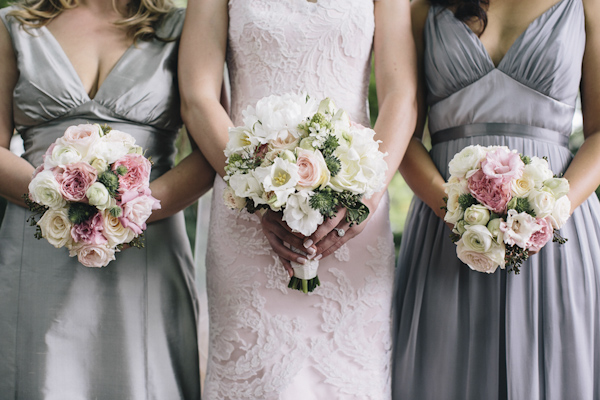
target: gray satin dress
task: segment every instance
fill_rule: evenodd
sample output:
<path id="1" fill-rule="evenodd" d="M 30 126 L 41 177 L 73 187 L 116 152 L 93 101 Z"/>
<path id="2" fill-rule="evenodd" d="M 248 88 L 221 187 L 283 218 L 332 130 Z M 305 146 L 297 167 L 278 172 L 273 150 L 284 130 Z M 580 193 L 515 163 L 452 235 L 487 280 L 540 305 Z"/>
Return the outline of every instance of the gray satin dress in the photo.
<path id="1" fill-rule="evenodd" d="M 29 212 L 15 205 L 9 205 L 0 232 L 0 397 L 4 400 L 146 400 L 199 399 L 200 393 L 196 321 L 198 309 L 194 288 L 193 263 L 182 213 L 148 226 L 144 250 L 130 249 L 117 254 L 117 259 L 104 268 L 86 268 L 69 256 L 66 248 L 56 249 L 45 241 L 34 239 L 34 229 L 26 222 Z M 0 15 L 11 36 L 20 74 L 14 93 L 14 119 L 17 130 L 23 136 L 26 150 L 23 157 L 34 165 L 41 164 L 44 150 L 71 125 L 85 123 L 107 123 L 112 127 L 132 134 L 154 162 L 152 179 L 172 168 L 175 152 L 174 141 L 181 125 L 176 75 L 177 41 L 166 42 L 155 40 L 130 47 L 107 77 L 94 99 L 89 98 L 71 64 L 58 43 L 46 28 L 34 29 L 31 35 L 22 30 L 14 19 L 5 17 L 9 9 L 2 9 Z M 178 9 L 168 16 L 158 32 L 160 37 L 179 37 L 185 12 Z"/>
<path id="2" fill-rule="evenodd" d="M 569 239 L 565 245 L 550 243 L 523 265 L 519 276 L 499 269 L 491 275 L 473 271 L 459 261 L 447 226 L 419 199 L 414 199 L 405 229 L 398 262 L 394 353 L 393 394 L 395 400 L 568 400 L 600 400 L 600 204 L 593 194 L 574 213 L 560 233 Z M 496 68 L 478 37 L 449 10 L 431 6 L 424 31 L 425 47 L 424 60 L 430 110 L 429 125 L 434 145 L 430 154 L 443 177 L 448 178 L 448 163 L 457 152 L 469 145 L 504 145 L 531 156 L 547 156 L 554 173 L 564 173 L 573 156 L 566 146 L 578 93 L 585 42 L 584 13 L 582 0 L 563 0 L 538 17 L 515 42 Z"/>

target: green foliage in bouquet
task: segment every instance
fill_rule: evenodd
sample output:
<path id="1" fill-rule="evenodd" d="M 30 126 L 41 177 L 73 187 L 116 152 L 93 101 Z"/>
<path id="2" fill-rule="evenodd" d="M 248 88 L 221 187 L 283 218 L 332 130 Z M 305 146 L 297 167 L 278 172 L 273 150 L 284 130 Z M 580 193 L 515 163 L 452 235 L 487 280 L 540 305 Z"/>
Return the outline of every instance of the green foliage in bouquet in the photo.
<path id="1" fill-rule="evenodd" d="M 105 186 L 111 197 L 115 198 L 119 187 L 119 181 L 118 177 L 113 171 L 107 170 L 108 171 L 101 172 L 98 176 L 98 182 L 102 183 Z"/>
<path id="2" fill-rule="evenodd" d="M 507 244 L 505 255 L 505 265 L 507 272 L 514 272 L 516 275 L 520 273 L 520 268 L 523 262 L 527 260 L 529 256 L 528 250 L 522 248 L 516 245 L 508 246 Z"/>
<path id="3" fill-rule="evenodd" d="M 27 220 L 30 226 L 35 226 L 36 230 L 34 236 L 37 240 L 42 239 L 42 232 L 40 227 L 37 223 L 41 217 L 48 209 L 48 207 L 37 203 L 30 199 L 29 194 L 24 194 L 22 197 L 29 209 L 32 213 Z"/>
<path id="4" fill-rule="evenodd" d="M 69 207 L 68 214 L 69 220 L 74 224 L 79 224 L 84 222 L 88 220 L 94 216 L 97 212 L 96 207 L 88 204 L 82 203 L 72 203 Z"/>
<path id="5" fill-rule="evenodd" d="M 479 203 L 472 195 L 467 193 L 468 194 L 463 194 L 459 196 L 458 202 L 463 211 L 473 205 L 479 204 Z"/>

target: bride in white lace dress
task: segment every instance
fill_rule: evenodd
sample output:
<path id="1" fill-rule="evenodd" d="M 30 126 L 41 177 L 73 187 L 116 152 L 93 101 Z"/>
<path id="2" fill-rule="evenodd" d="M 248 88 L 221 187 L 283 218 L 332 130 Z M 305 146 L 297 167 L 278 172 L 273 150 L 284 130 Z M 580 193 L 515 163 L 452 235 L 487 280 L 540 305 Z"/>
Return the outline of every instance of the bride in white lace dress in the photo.
<path id="1" fill-rule="evenodd" d="M 266 214 L 262 223 L 258 215 L 228 210 L 223 204 L 222 193 L 226 183 L 217 175 L 212 205 L 207 260 L 207 279 L 210 326 L 209 357 L 204 399 L 390 399 L 391 305 L 394 265 L 394 250 L 389 222 L 387 193 L 369 199 L 370 219 L 357 226 L 349 227 L 342 212 L 327 222 L 310 238 L 298 238 L 284 229 L 279 216 L 274 213 Z M 265 96 L 305 92 L 316 98 L 330 97 L 358 123 L 368 125 L 367 97 L 371 52 L 374 48 L 380 112 L 375 129 L 383 151 L 389 152 L 387 182 L 391 179 L 402 157 L 415 123 L 415 52 L 410 29 L 408 1 L 382 0 L 374 4 L 372 0 L 190 0 L 180 50 L 180 78 L 185 124 L 217 172 L 223 177 L 228 126 L 240 125 L 243 110 Z M 322 285 L 309 295 L 286 288 L 290 277 L 284 268 L 292 257 L 304 258 L 321 256 L 319 275 Z M 228 64 L 231 86 L 231 110 L 229 116 L 219 102 L 224 60 Z M 282 246 L 283 240 L 301 248 L 303 241 L 308 242 L 307 254 L 297 256 Z M 343 228 L 347 233 L 341 238 L 333 228 Z"/>

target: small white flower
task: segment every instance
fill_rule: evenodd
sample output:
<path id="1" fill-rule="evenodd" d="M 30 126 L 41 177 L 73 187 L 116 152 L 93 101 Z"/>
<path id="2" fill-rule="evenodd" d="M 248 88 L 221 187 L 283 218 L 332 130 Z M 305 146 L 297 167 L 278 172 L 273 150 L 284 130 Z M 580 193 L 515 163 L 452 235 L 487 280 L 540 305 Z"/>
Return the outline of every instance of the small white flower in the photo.
<path id="1" fill-rule="evenodd" d="M 261 144 L 258 139 L 253 135 L 251 130 L 243 126 L 239 127 L 229 128 L 229 140 L 224 151 L 225 156 L 229 157 L 233 154 L 253 154 L 255 148 Z"/>
<path id="2" fill-rule="evenodd" d="M 297 165 L 278 157 L 270 167 L 259 167 L 254 171 L 254 175 L 261 184 L 265 193 L 273 192 L 277 200 L 266 201 L 274 211 L 278 211 L 285 203 L 289 195 L 293 193 L 299 178 Z M 268 194 L 267 196 L 270 200 L 272 196 Z"/>
<path id="3" fill-rule="evenodd" d="M 283 219 L 294 232 L 299 232 L 305 236 L 310 236 L 318 227 L 323 221 L 323 217 L 321 213 L 310 206 L 309 202 L 312 192 L 303 190 L 297 193 L 290 195 L 283 213 Z"/>
<path id="4" fill-rule="evenodd" d="M 236 173 L 229 178 L 228 183 L 233 190 L 236 196 L 243 198 L 250 198 L 254 201 L 255 205 L 261 204 L 265 204 L 263 197 L 264 191 L 260 183 L 253 173 L 244 174 Z"/>

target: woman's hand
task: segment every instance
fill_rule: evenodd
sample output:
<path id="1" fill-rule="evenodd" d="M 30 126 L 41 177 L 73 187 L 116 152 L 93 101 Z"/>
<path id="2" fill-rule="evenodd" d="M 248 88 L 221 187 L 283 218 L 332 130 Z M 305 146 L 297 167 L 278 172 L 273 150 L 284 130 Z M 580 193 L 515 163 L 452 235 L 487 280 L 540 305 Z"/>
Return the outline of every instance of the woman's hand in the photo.
<path id="1" fill-rule="evenodd" d="M 282 214 L 269 210 L 262 216 L 261 222 L 263 231 L 273 250 L 279 257 L 283 265 L 287 271 L 290 277 L 293 276 L 293 270 L 290 261 L 293 261 L 302 264 L 306 263 L 307 259 L 311 259 L 316 256 L 317 248 L 310 243 L 306 243 L 304 235 L 292 232 L 286 222 L 282 220 Z M 300 254 L 291 250 L 286 244 L 304 252 Z"/>

